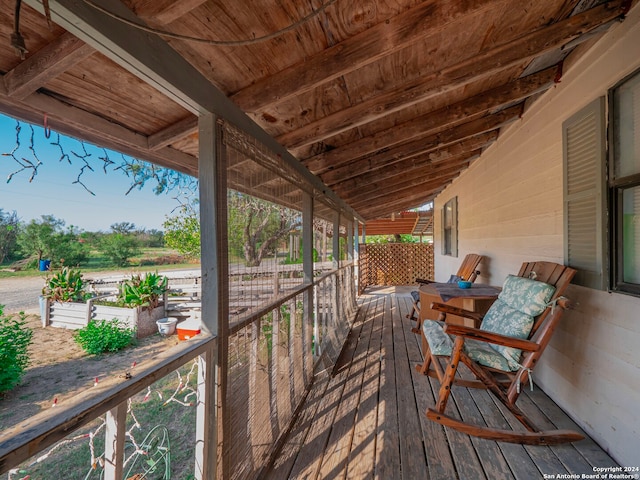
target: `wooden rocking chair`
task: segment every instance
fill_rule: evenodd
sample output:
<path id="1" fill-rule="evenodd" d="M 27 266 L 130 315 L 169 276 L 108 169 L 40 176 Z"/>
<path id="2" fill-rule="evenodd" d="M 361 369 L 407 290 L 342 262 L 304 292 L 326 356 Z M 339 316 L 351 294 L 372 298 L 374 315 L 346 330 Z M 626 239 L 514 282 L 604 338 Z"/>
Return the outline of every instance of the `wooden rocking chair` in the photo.
<path id="1" fill-rule="evenodd" d="M 482 261 L 483 257 L 482 255 L 472 254 L 468 254 L 464 259 L 456 274 L 451 276 L 449 282 L 453 283 L 459 280 L 464 280 L 474 282 L 480 272 L 476 269 L 481 261 Z M 408 319 L 417 321 L 417 325 L 413 332 L 420 333 L 420 296 L 418 290 L 410 292 L 413 300 L 413 307 L 411 313 L 406 315 Z M 416 278 L 416 283 L 425 284 L 434 283 L 432 280 Z"/>
<path id="2" fill-rule="evenodd" d="M 523 263 L 518 276 L 510 275 L 505 282 L 501 294 L 483 318 L 476 313 L 438 303 L 432 304 L 432 308 L 444 313 L 449 313 L 473 319 L 480 328 L 473 328 L 428 320 L 423 323 L 422 333 L 426 352 L 423 364 L 416 366 L 419 372 L 439 379 L 441 385 L 435 408 L 427 408 L 426 417 L 443 425 L 473 436 L 499 441 L 535 445 L 549 445 L 582 440 L 584 436 L 569 430 L 553 430 L 543 431 L 534 425 L 516 403 L 522 386 L 531 381 L 531 372 L 539 360 L 568 304 L 568 300 L 562 295 L 575 273 L 574 269 L 550 262 Z M 470 424 L 444 414 L 452 385 L 487 389 L 498 398 L 524 427 L 526 431 L 505 430 Z M 460 378 L 456 374 L 461 360 L 475 376 L 477 380 Z M 448 364 L 443 368 L 440 360 L 445 360 Z"/>

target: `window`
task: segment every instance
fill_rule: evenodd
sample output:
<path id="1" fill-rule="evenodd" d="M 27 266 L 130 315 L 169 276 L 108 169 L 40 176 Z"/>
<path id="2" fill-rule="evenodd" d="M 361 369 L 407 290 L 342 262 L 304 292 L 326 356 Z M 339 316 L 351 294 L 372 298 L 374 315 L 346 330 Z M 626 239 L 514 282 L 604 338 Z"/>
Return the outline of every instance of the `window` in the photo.
<path id="1" fill-rule="evenodd" d="M 565 251 L 565 262 L 578 270 L 574 283 L 593 288 L 617 291 L 640 296 L 640 72 L 637 72 L 611 89 L 608 96 L 608 141 L 609 149 L 607 154 L 605 106 L 607 98 L 599 98 L 568 119 L 563 124 Z"/>
<path id="2" fill-rule="evenodd" d="M 442 254 L 456 257 L 458 256 L 457 247 L 457 197 L 454 197 L 447 202 L 446 202 L 442 209 Z"/>
<path id="3" fill-rule="evenodd" d="M 610 213 L 611 223 L 611 289 L 640 295 L 640 71 L 624 80 L 611 90 L 609 98 L 610 103 L 611 149 L 609 175 Z"/>

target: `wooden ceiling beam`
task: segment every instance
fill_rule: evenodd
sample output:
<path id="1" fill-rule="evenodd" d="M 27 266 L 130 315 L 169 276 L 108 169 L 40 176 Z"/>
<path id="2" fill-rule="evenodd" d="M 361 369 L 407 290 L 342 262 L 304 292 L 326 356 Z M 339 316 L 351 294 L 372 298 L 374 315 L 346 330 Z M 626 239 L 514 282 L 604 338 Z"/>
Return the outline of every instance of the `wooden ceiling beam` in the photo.
<path id="1" fill-rule="evenodd" d="M 357 206 L 358 213 L 368 220 L 374 218 L 380 218 L 380 216 L 388 215 L 392 213 L 419 207 L 431 201 L 450 183 L 459 175 L 453 174 L 449 177 L 444 177 L 436 181 L 432 181 L 426 182 L 419 187 L 413 187 L 399 196 L 397 193 L 378 200 L 379 203 L 365 203 Z"/>
<path id="2" fill-rule="evenodd" d="M 389 201 L 380 201 L 376 204 L 366 203 L 357 207 L 353 206 L 365 220 L 377 218 L 396 212 L 409 209 L 416 208 L 433 200 L 439 192 L 443 190 L 457 175 L 456 175 L 429 191 L 423 188 L 413 187 L 402 193 L 403 197 L 393 196 L 389 196 Z"/>
<path id="3" fill-rule="evenodd" d="M 465 60 L 449 66 L 436 66 L 433 72 L 371 98 L 351 107 L 323 117 L 299 129 L 279 136 L 277 140 L 288 148 L 293 149 L 323 140 L 361 125 L 372 122 L 390 114 L 412 106 L 435 95 L 467 84 L 475 80 L 484 78 L 508 67 L 516 65 L 558 48 L 597 27 L 625 14 L 624 0 L 615 0 L 597 6 L 569 18 L 526 34 L 518 38 L 491 48 L 487 48 Z"/>
<path id="4" fill-rule="evenodd" d="M 167 98 L 197 115 L 209 112 L 222 117 L 263 144 L 282 159 L 287 166 L 304 180 L 309 190 L 316 189 L 324 192 L 345 214 L 355 216 L 355 212 L 303 166 L 296 158 L 235 104 L 218 88 L 161 37 L 141 30 L 85 3 L 74 0 L 57 0 L 50 4 L 50 12 L 55 23 L 87 42 L 101 53 L 145 82 Z M 141 21 L 121 0 L 99 0 L 101 7 L 107 2 L 109 12 L 135 23 Z M 40 0 L 23 0 L 27 5 L 42 13 L 43 7 Z"/>
<path id="5" fill-rule="evenodd" d="M 496 5 L 504 4 L 504 0 L 473 0 L 462 2 L 443 2 L 435 0 L 426 0 L 413 8 L 374 26 L 316 54 L 302 62 L 256 82 L 231 96 L 232 100 L 245 111 L 254 112 L 284 101 L 313 89 L 327 82 L 379 60 L 385 56 L 392 54 L 444 29 L 448 25 L 459 18 L 496 8 Z"/>
<path id="6" fill-rule="evenodd" d="M 167 146 L 190 135 L 198 133 L 198 117 L 191 115 L 190 116 L 169 126 L 168 127 L 153 134 L 148 136 L 148 148 L 151 150 L 157 150 Z"/>
<path id="7" fill-rule="evenodd" d="M 345 193 L 342 197 L 349 203 L 355 205 L 361 205 L 389 195 L 395 195 L 411 187 L 416 187 L 420 186 L 424 188 L 429 189 L 442 183 L 442 179 L 450 177 L 451 175 L 456 176 L 474 160 L 480 156 L 481 151 L 473 151 L 451 158 L 447 163 L 436 165 L 426 165 L 420 169 L 416 169 L 413 174 L 402 177 L 397 177 L 392 181 L 382 181 L 375 183 L 361 189 L 350 192 L 350 194 Z"/>
<path id="8" fill-rule="evenodd" d="M 152 151 L 147 148 L 148 142 L 147 137 L 81 109 L 68 104 L 42 93 L 37 92 L 30 95 L 24 102 L 0 93 L 0 111 L 15 118 L 38 125 L 42 125 L 45 112 L 48 118 L 48 125 L 53 131 L 89 142 L 101 147 L 120 152 L 130 156 L 181 172 L 191 175 L 197 175 L 197 158 L 174 149 L 167 147 Z"/>
<path id="9" fill-rule="evenodd" d="M 550 87 L 561 77 L 561 66 L 549 68 L 537 73 L 524 77 L 462 100 L 451 105 L 423 114 L 418 117 L 349 144 L 307 159 L 303 162 L 314 174 L 321 174 L 332 168 L 339 167 L 359 157 L 372 153 L 381 148 L 387 148 L 395 144 L 404 142 L 416 137 L 422 137 L 461 123 L 465 123 L 481 116 L 492 110 L 523 100 Z"/>
<path id="10" fill-rule="evenodd" d="M 403 177 L 413 175 L 413 172 L 428 165 L 433 165 L 447 161 L 451 158 L 476 150 L 485 148 L 495 141 L 498 137 L 498 130 L 493 130 L 461 141 L 457 143 L 438 149 L 433 150 L 384 167 L 375 171 L 370 174 L 367 172 L 363 174 L 336 184 L 332 187 L 335 192 L 342 197 L 347 196 L 350 191 L 362 188 L 376 182 L 385 181 L 392 181 L 398 176 Z"/>
<path id="11" fill-rule="evenodd" d="M 515 120 L 521 116 L 523 105 L 519 104 L 494 114 L 483 117 L 442 132 L 398 146 L 350 163 L 339 168 L 331 170 L 320 176 L 326 185 L 331 186 L 362 174 L 372 172 L 415 155 L 441 148 L 474 136 L 494 130 Z"/>
<path id="12" fill-rule="evenodd" d="M 206 0 L 133 0 L 129 4 L 136 15 L 154 24 L 161 25 L 169 24 L 193 10 L 206 2 Z"/>
<path id="13" fill-rule="evenodd" d="M 367 191 L 371 186 L 387 182 L 392 183 L 422 174 L 426 168 L 432 168 L 443 163 L 447 164 L 454 159 L 475 151 L 481 151 L 498 138 L 498 132 L 494 130 L 440 149 L 433 150 L 405 161 L 396 163 L 380 169 L 373 174 L 364 174 L 333 186 L 334 191 L 343 198 L 347 198 L 357 192 Z"/>
<path id="14" fill-rule="evenodd" d="M 66 31 L 61 36 L 38 51 L 19 64 L 13 69 L 5 74 L 3 78 L 6 89 L 6 94 L 18 100 L 23 100 L 38 89 L 44 86 L 47 82 L 63 73 L 93 54 L 96 50 Z"/>

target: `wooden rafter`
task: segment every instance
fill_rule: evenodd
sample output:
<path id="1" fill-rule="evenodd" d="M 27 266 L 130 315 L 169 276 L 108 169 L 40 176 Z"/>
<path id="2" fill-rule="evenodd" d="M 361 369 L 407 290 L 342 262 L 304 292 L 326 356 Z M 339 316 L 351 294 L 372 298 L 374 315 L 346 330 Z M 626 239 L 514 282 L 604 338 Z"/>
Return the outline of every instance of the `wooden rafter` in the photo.
<path id="1" fill-rule="evenodd" d="M 246 111 L 254 112 L 308 91 L 339 76 L 344 75 L 402 49 L 442 30 L 453 21 L 462 16 L 476 14 L 503 4 L 504 0 L 456 2 L 443 2 L 435 0 L 428 0 L 409 10 L 320 52 L 302 63 L 290 67 L 274 75 L 267 77 L 232 95 L 233 101 Z"/>
<path id="2" fill-rule="evenodd" d="M 139 134 L 96 115 L 63 102 L 43 93 L 35 92 L 22 102 L 0 92 L 0 107 L 2 111 L 16 118 L 35 124 L 42 124 L 45 112 L 48 118 L 48 124 L 51 129 L 75 138 L 79 138 L 105 148 L 116 150 L 136 158 L 148 161 L 192 175 L 197 174 L 197 158 L 174 149 L 165 147 L 152 151 L 148 149 L 148 140 L 146 136 Z"/>
<path id="3" fill-rule="evenodd" d="M 342 166 L 347 162 L 374 152 L 380 148 L 388 148 L 396 144 L 418 137 L 423 137 L 469 121 L 479 117 L 491 111 L 521 100 L 549 88 L 561 75 L 561 67 L 553 67 L 464 99 L 458 102 L 424 114 L 411 120 L 352 143 L 321 154 L 304 161 L 305 165 L 316 174 L 321 174 L 329 170 Z"/>
<path id="4" fill-rule="evenodd" d="M 497 113 L 463 124 L 451 129 L 420 139 L 409 142 L 353 162 L 349 164 L 332 170 L 320 176 L 326 185 L 331 186 L 341 181 L 356 177 L 364 173 L 380 169 L 393 163 L 402 161 L 411 155 L 416 155 L 449 145 L 479 134 L 494 130 L 513 121 L 522 115 L 522 105 L 517 105 Z"/>
<path id="5" fill-rule="evenodd" d="M 197 133 L 198 131 L 198 117 L 191 115 L 190 116 L 160 131 L 153 134 L 148 137 L 148 146 L 150 150 L 155 150 L 169 145 L 176 141 Z"/>
<path id="6" fill-rule="evenodd" d="M 559 22 L 526 34 L 514 40 L 484 50 L 467 59 L 450 66 L 436 66 L 433 72 L 420 77 L 407 84 L 398 85 L 394 88 L 351 107 L 323 117 L 301 128 L 279 136 L 277 141 L 291 149 L 314 143 L 412 106 L 435 95 L 467 84 L 474 80 L 487 77 L 509 66 L 516 65 L 549 51 L 560 48 L 566 43 L 601 25 L 619 17 L 625 11 L 622 0 L 618 0 L 603 4 Z"/>
<path id="7" fill-rule="evenodd" d="M 182 0 L 178 1 L 172 0 L 132 0 L 129 3 L 133 11 L 141 18 L 147 20 L 152 20 L 152 24 L 163 25 L 171 23 L 181 17 L 203 4 L 207 0 Z"/>
<path id="8" fill-rule="evenodd" d="M 446 162 L 451 158 L 476 150 L 481 150 L 487 147 L 498 138 L 498 130 L 493 130 L 461 141 L 454 144 L 427 152 L 418 156 L 412 157 L 405 160 L 388 165 L 370 173 L 366 172 L 360 175 L 336 184 L 332 187 L 339 195 L 347 198 L 351 191 L 359 190 L 369 185 L 381 182 L 392 182 L 398 177 L 403 178 L 415 176 L 421 168 L 431 165 Z"/>
<path id="9" fill-rule="evenodd" d="M 343 194 L 343 198 L 352 204 L 357 205 L 363 204 L 368 201 L 374 201 L 378 198 L 396 194 L 408 188 L 419 186 L 428 190 L 434 186 L 438 186 L 442 183 L 442 179 L 448 179 L 451 175 L 456 176 L 474 160 L 480 156 L 481 150 L 475 150 L 477 151 L 467 152 L 450 159 L 445 163 L 433 165 L 427 165 L 414 171 L 412 175 L 402 176 L 396 177 L 392 180 L 376 182 L 358 190 Z"/>
<path id="10" fill-rule="evenodd" d="M 18 100 L 23 100 L 29 95 L 43 86 L 50 80 L 58 76 L 94 53 L 94 49 L 69 33 L 65 33 L 53 42 L 48 44 L 40 50 L 18 65 L 12 70 L 6 73 L 3 78 L 6 89 L 6 94 Z"/>

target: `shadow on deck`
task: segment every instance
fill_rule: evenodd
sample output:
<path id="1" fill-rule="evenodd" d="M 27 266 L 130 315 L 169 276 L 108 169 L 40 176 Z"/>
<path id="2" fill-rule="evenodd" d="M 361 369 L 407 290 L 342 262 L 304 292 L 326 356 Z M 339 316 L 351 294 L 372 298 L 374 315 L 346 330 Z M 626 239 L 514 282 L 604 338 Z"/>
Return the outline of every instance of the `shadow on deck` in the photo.
<path id="1" fill-rule="evenodd" d="M 295 425 L 274 464 L 264 477 L 270 479 L 400 478 L 407 479 L 533 479 L 551 475 L 557 478 L 568 475 L 594 474 L 593 467 L 615 466 L 615 462 L 591 439 L 557 446 L 526 446 L 496 442 L 464 435 L 427 420 L 424 413 L 428 406 L 434 406 L 438 383 L 416 372 L 414 365 L 422 361 L 419 336 L 411 332 L 412 323 L 404 317 L 411 309 L 410 287 L 369 288 L 359 299 L 359 312 L 336 367 L 319 374 Z M 456 387 L 453 394 L 455 409 L 450 414 L 494 425 L 505 425 L 507 421 L 488 392 Z M 532 393 L 528 388 L 518 403 L 538 424 L 581 431 L 569 417 L 537 387 Z"/>

